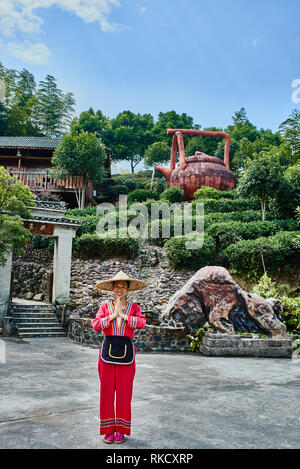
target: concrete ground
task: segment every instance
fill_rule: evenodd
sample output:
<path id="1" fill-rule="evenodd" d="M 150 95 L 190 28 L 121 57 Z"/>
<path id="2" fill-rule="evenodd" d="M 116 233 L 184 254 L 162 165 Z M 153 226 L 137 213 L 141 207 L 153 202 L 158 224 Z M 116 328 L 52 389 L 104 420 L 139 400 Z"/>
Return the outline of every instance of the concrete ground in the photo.
<path id="1" fill-rule="evenodd" d="M 55 338 L 13 339 L 0 339 L 0 448 L 43 448 L 144 449 L 177 449 L 300 448 L 300 359 L 240 358 L 205 357 L 200 355 L 172 353 L 147 354 L 138 353 L 136 359 L 137 367 L 132 405 L 132 433 L 122 445 L 106 445 L 99 433 L 99 384 L 97 367 L 98 350 L 75 344 L 67 337 Z"/>

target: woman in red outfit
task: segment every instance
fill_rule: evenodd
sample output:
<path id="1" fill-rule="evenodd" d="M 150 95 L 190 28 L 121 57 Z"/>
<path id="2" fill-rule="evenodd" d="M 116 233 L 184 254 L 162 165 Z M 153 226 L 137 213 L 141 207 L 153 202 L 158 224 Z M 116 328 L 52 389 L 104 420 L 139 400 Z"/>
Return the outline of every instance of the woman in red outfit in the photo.
<path id="1" fill-rule="evenodd" d="M 124 272 L 120 271 L 112 279 L 96 283 L 98 289 L 114 292 L 115 301 L 109 301 L 102 304 L 96 316 L 92 321 L 92 325 L 95 331 L 103 331 L 105 338 L 100 350 L 98 367 L 100 382 L 100 434 L 105 434 L 104 443 L 122 443 L 125 439 L 123 434 L 130 435 L 131 423 L 131 402 L 135 369 L 135 353 L 136 349 L 132 341 L 135 328 L 143 329 L 146 321 L 138 304 L 126 301 L 126 292 L 141 289 L 147 286 L 145 282 L 128 277 Z M 116 395 L 116 406 L 115 403 L 115 393 Z"/>

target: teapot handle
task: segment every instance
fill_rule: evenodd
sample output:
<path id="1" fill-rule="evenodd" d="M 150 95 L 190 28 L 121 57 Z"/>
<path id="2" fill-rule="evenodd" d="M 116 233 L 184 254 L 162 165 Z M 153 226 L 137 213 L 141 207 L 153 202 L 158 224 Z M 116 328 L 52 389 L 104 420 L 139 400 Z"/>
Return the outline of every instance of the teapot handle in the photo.
<path id="1" fill-rule="evenodd" d="M 221 137 L 225 138 L 224 161 L 225 165 L 229 170 L 229 158 L 230 142 L 230 138 L 228 134 L 224 132 L 214 131 L 205 131 L 194 129 L 168 129 L 167 132 L 169 134 L 174 134 L 172 144 L 171 153 L 170 170 L 175 169 L 176 160 L 177 144 L 179 149 L 180 168 L 181 170 L 185 169 L 186 165 L 185 151 L 184 146 L 183 138 L 183 134 L 194 135 L 198 135 L 214 137 Z"/>

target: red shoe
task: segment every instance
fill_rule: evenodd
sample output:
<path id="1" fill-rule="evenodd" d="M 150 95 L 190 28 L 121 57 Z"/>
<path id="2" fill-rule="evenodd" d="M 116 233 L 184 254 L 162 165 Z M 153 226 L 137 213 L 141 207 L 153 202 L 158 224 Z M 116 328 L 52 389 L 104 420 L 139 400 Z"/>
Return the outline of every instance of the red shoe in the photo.
<path id="1" fill-rule="evenodd" d="M 106 443 L 111 444 L 114 442 L 114 433 L 106 435 L 105 436 L 103 441 Z"/>
<path id="2" fill-rule="evenodd" d="M 115 443 L 120 444 L 118 443 L 123 443 L 125 441 L 124 434 L 120 432 L 116 432 L 114 440 Z"/>

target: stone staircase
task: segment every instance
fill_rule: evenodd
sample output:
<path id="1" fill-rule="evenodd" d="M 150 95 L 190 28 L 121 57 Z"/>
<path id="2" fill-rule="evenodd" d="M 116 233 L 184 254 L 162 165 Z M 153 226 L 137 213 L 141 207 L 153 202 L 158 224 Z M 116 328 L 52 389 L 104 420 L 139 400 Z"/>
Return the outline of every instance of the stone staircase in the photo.
<path id="1" fill-rule="evenodd" d="M 13 317 L 13 321 L 16 328 L 17 334 L 20 338 L 35 337 L 40 337 L 67 336 L 65 330 L 59 321 L 55 313 L 54 307 L 51 305 L 24 305 L 11 303 L 8 308 L 8 314 Z"/>

